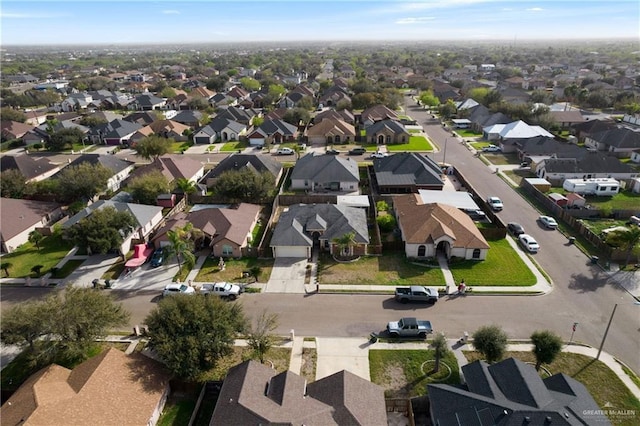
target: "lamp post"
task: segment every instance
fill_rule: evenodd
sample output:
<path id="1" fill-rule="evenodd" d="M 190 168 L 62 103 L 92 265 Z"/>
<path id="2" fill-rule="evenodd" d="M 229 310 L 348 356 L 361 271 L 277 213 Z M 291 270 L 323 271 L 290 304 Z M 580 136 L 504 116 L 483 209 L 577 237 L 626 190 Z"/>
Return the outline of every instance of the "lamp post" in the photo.
<path id="1" fill-rule="evenodd" d="M 598 360 L 601 353 L 607 336 L 612 322 L 618 305 L 620 304 L 616 302 L 613 309 L 606 328 L 599 348 L 597 355 L 595 359 Z M 636 305 L 640 305 L 640 302 L 633 302 L 632 304 Z"/>

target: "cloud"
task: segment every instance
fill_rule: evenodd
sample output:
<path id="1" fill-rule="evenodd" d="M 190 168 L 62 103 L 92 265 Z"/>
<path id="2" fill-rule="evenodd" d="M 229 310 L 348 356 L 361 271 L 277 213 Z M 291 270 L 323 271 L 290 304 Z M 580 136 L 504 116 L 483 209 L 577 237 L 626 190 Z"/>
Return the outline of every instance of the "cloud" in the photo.
<path id="1" fill-rule="evenodd" d="M 162 14 L 169 15 L 179 15 L 181 12 L 177 10 L 164 10 L 163 9 Z"/>
<path id="2" fill-rule="evenodd" d="M 71 15 L 65 14 L 49 14 L 27 13 L 12 13 L 0 12 L 0 18 L 5 19 L 53 19 L 70 16 Z"/>
<path id="3" fill-rule="evenodd" d="M 402 25 L 409 24 L 419 24 L 434 20 L 436 18 L 432 17 L 410 17 L 406 18 L 403 18 L 399 19 L 394 23 Z"/>
<path id="4" fill-rule="evenodd" d="M 533 7 L 535 8 L 530 8 L 526 9 L 526 11 L 535 12 L 545 11 L 543 10 L 545 9 L 538 7 Z"/>

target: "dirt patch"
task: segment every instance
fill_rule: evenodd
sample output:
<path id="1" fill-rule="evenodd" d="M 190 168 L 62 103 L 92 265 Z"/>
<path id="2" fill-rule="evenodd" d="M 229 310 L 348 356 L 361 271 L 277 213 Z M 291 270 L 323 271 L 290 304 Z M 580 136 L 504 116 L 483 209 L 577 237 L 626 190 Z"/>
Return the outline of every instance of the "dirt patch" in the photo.
<path id="1" fill-rule="evenodd" d="M 383 386 L 385 389 L 385 396 L 397 398 L 408 397 L 410 396 L 410 391 L 404 371 L 401 365 L 397 364 L 393 364 L 388 367 L 385 373 L 385 385 Z"/>
<path id="2" fill-rule="evenodd" d="M 302 355 L 301 376 L 305 378 L 308 383 L 314 382 L 316 377 L 317 355 L 317 350 L 314 348 L 303 348 Z"/>

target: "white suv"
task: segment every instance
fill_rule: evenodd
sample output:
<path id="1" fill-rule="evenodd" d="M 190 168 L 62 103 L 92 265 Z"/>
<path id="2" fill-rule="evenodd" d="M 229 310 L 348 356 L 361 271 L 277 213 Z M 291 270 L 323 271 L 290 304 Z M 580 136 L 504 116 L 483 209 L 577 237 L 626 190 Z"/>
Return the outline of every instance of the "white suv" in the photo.
<path id="1" fill-rule="evenodd" d="M 170 283 L 163 289 L 162 296 L 165 297 L 170 295 L 181 294 L 195 294 L 195 289 L 192 287 L 185 284 L 179 283 Z"/>

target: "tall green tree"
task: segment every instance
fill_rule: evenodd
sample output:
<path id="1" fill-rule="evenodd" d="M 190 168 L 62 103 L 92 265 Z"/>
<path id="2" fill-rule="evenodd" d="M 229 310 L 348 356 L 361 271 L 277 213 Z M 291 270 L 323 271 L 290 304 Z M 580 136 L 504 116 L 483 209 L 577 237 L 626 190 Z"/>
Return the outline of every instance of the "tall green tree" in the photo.
<path id="1" fill-rule="evenodd" d="M 625 264 L 630 264 L 631 256 L 635 253 L 637 254 L 640 249 L 640 227 L 634 226 L 624 230 L 619 230 L 609 233 L 607 239 L 607 243 L 611 244 L 618 247 L 627 253 Z"/>
<path id="2" fill-rule="evenodd" d="M 107 189 L 107 182 L 114 172 L 100 164 L 81 163 L 77 165 L 71 165 L 66 167 L 61 171 L 56 179 L 58 182 L 58 191 L 63 200 L 70 201 L 79 199 L 86 200 L 91 200 L 93 197 Z"/>
<path id="3" fill-rule="evenodd" d="M 27 346 L 30 352 L 36 352 L 36 342 L 42 339 L 47 341 L 51 339 L 54 327 L 53 325 L 55 310 L 59 307 L 52 303 L 53 298 L 49 298 L 42 300 L 29 300 L 17 304 L 3 311 L 2 320 L 0 324 L 0 340 L 6 344 L 14 344 L 20 346 Z"/>
<path id="4" fill-rule="evenodd" d="M 267 172 L 261 173 L 257 173 L 247 168 L 240 170 L 230 170 L 222 173 L 215 182 L 212 187 L 213 192 L 220 197 L 233 203 L 246 202 L 259 203 L 266 202 L 273 197 L 275 190 L 275 179 L 273 175 Z"/>
<path id="5" fill-rule="evenodd" d="M 217 365 L 219 360 L 231 354 L 235 338 L 246 329 L 246 321 L 241 303 L 228 303 L 216 297 L 206 297 L 199 295 L 176 295 L 162 299 L 146 318 L 150 337 L 149 344 L 172 372 L 184 380 L 197 381 L 201 379 L 203 374 Z"/>
<path id="6" fill-rule="evenodd" d="M 419 99 L 422 105 L 425 105 L 431 107 L 435 107 L 439 105 L 440 101 L 434 94 L 431 90 L 427 90 L 427 91 L 422 92 L 419 97 Z"/>
<path id="7" fill-rule="evenodd" d="M 73 144 L 80 144 L 85 136 L 81 130 L 77 128 L 63 128 L 53 132 L 50 136 L 49 140 L 46 144 L 47 148 L 51 151 L 63 151 L 72 148 Z"/>
<path id="8" fill-rule="evenodd" d="M 538 371 L 543 363 L 549 364 L 553 362 L 557 355 L 561 352 L 563 343 L 561 338 L 556 334 L 549 330 L 535 331 L 530 337 L 533 344 L 534 345 L 533 352 L 536 358 L 536 363 L 535 367 Z"/>
<path id="9" fill-rule="evenodd" d="M 28 237 L 28 241 L 36 245 L 38 252 L 40 249 L 39 244 L 44 238 L 44 237 L 38 230 L 34 230 L 29 233 Z"/>
<path id="10" fill-rule="evenodd" d="M 195 264 L 196 258 L 194 252 L 194 242 L 192 238 L 193 225 L 189 223 L 183 227 L 170 230 L 167 233 L 167 237 L 169 241 L 169 245 L 167 247 L 168 256 L 175 256 L 178 262 L 179 272 L 182 272 L 182 267 L 184 263 L 190 270 Z"/>
<path id="11" fill-rule="evenodd" d="M 247 344 L 252 349 L 255 356 L 263 363 L 265 354 L 272 348 L 279 339 L 273 332 L 275 331 L 278 326 L 278 315 L 273 313 L 268 313 L 266 309 L 264 309 L 256 320 L 256 324 L 250 327 L 247 333 Z"/>
<path id="12" fill-rule="evenodd" d="M 455 103 L 451 99 L 447 99 L 446 103 L 440 105 L 439 110 L 440 115 L 444 118 L 447 119 L 451 118 L 456 112 L 457 110 Z"/>
<path id="13" fill-rule="evenodd" d="M 170 187 L 168 180 L 159 170 L 154 170 L 150 172 L 132 179 L 128 184 L 126 188 L 131 195 L 134 201 L 141 204 L 152 205 L 156 205 L 157 197 L 161 194 L 169 193 Z"/>
<path id="14" fill-rule="evenodd" d="M 24 123 L 26 120 L 26 116 L 23 112 L 16 109 L 11 108 L 7 107 L 2 107 L 0 110 L 0 116 L 2 117 L 2 121 L 12 121 Z"/>
<path id="15" fill-rule="evenodd" d="M 183 192 L 185 199 L 186 204 L 189 205 L 189 195 L 195 193 L 197 189 L 196 184 L 192 181 L 188 179 L 184 178 L 178 178 L 175 183 L 177 188 Z"/>
<path id="16" fill-rule="evenodd" d="M 248 91 L 252 92 L 260 89 L 260 82 L 250 77 L 241 77 L 240 82 L 241 86 Z"/>
<path id="17" fill-rule="evenodd" d="M 139 156 L 147 160 L 156 160 L 161 156 L 170 152 L 172 144 L 175 140 L 164 138 L 158 135 L 150 135 L 137 142 L 133 148 Z"/>
<path id="18" fill-rule="evenodd" d="M 82 247 L 89 247 L 91 252 L 104 254 L 110 251 L 119 250 L 125 239 L 135 228 L 136 222 L 132 215 L 127 212 L 120 212 L 112 207 L 108 206 L 103 208 L 95 210 L 91 214 L 65 230 L 65 236 L 76 245 Z"/>
<path id="19" fill-rule="evenodd" d="M 27 185 L 25 176 L 17 169 L 8 169 L 0 173 L 0 190 L 2 197 L 11 198 L 22 198 Z"/>
<path id="20" fill-rule="evenodd" d="M 487 363 L 493 363 L 502 359 L 506 350 L 508 338 L 505 332 L 497 325 L 482 326 L 472 334 L 474 348 L 483 354 Z"/>
<path id="21" fill-rule="evenodd" d="M 293 108 L 287 110 L 283 116 L 283 120 L 293 125 L 297 126 L 301 123 L 306 126 L 310 121 L 311 119 L 310 113 L 306 109 L 300 108 Z"/>
<path id="22" fill-rule="evenodd" d="M 437 333 L 432 342 L 431 341 L 431 345 L 434 351 L 435 358 L 434 373 L 436 373 L 439 371 L 441 359 L 446 356 L 449 351 L 446 338 L 443 333 Z"/>

